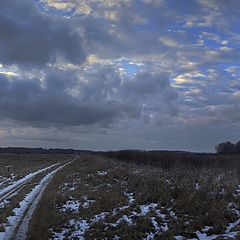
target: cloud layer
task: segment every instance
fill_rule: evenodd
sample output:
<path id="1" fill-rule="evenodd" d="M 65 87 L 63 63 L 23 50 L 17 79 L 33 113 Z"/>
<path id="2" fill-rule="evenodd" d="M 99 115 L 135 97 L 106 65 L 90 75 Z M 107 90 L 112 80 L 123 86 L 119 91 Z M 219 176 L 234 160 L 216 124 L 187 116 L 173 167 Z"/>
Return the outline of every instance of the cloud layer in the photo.
<path id="1" fill-rule="evenodd" d="M 8 145 L 39 145 L 101 149 L 124 148 L 157 148 L 199 150 L 211 150 L 216 143 L 223 140 L 235 140 L 239 131 L 240 89 L 239 43 L 240 35 L 238 23 L 240 4 L 238 0 L 200 0 L 183 2 L 176 0 L 171 1 L 161 0 L 111 0 L 107 1 L 85 0 L 35 0 L 10 1 L 2 0 L 0 11 L 0 138 Z"/>

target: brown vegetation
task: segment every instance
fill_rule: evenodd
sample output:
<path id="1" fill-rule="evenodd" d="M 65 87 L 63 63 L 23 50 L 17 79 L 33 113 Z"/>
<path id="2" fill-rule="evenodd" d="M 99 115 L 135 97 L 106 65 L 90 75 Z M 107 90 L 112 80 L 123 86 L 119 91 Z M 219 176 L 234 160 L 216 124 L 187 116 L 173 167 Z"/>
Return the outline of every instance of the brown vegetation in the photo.
<path id="1" fill-rule="evenodd" d="M 237 213 L 239 206 L 238 171 L 231 166 L 227 168 L 213 164 L 211 169 L 203 164 L 198 167 L 186 164 L 186 166 L 178 164 L 170 168 L 164 168 L 156 166 L 137 164 L 133 161 L 117 161 L 94 155 L 84 155 L 78 160 L 68 166 L 56 175 L 43 196 L 32 220 L 29 233 L 29 239 L 39 240 L 50 239 L 54 234 L 64 232 L 65 239 L 74 239 L 74 235 L 81 230 L 80 223 L 88 226 L 82 234 L 87 239 L 111 239 L 117 236 L 123 239 L 141 239 L 153 232 L 156 239 L 173 239 L 177 234 L 189 239 L 196 236 L 196 232 L 202 230 L 205 226 L 209 226 L 207 234 L 219 234 L 224 233 L 229 223 L 235 222 L 240 217 Z M 68 201 L 75 201 L 80 203 L 78 211 L 73 211 L 69 209 L 62 210 Z M 90 202 L 88 207 L 84 209 L 83 205 L 86 199 Z M 155 224 L 161 229 L 157 233 Z M 144 207 L 149 209 L 143 215 Z M 71 219 L 74 224 L 69 224 Z M 133 200 L 130 204 L 131 196 Z"/>

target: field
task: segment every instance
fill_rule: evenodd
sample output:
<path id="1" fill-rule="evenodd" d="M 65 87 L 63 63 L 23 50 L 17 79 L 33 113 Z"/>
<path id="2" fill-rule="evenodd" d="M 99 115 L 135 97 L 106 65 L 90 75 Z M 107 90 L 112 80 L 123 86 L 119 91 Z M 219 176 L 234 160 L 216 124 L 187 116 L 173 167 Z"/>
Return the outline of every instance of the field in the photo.
<path id="1" fill-rule="evenodd" d="M 48 186 L 41 200 L 30 224 L 29 239 L 138 239 L 240 239 L 239 230 L 240 217 L 239 210 L 239 204 L 240 188 L 237 168 L 231 167 L 227 168 L 217 167 L 211 168 L 202 166 L 201 168 L 181 166 L 181 165 L 167 169 L 155 166 L 138 164 L 129 162 L 113 160 L 102 156 L 90 155 L 84 155 L 58 173 Z"/>
<path id="2" fill-rule="evenodd" d="M 157 163 L 153 161 L 144 161 L 140 156 L 146 154 L 126 153 L 114 153 L 83 154 L 79 156 L 59 155 L 2 155 L 0 160 L 2 177 L 4 185 L 0 191 L 0 219 L 2 223 L 0 230 L 0 239 L 16 239 L 22 227 L 25 234 L 21 239 L 41 240 L 86 239 L 174 239 L 178 240 L 191 239 L 207 240 L 216 239 L 240 239 L 240 194 L 238 156 L 227 156 L 209 155 L 209 159 L 194 156 L 195 160 L 186 157 L 187 161 L 180 161 L 184 156 L 175 153 L 177 161 L 167 163 L 159 158 Z M 1 192 L 13 185 L 17 185 L 2 201 Z M 14 165 L 11 169 L 12 173 L 6 172 L 6 166 Z M 25 226 L 24 223 L 29 211 L 31 216 Z M 15 184 L 27 177 L 27 181 L 20 185 Z M 161 153 L 161 159 L 169 159 L 165 153 Z M 34 206 L 34 211 L 30 210 L 32 205 Z M 13 219 L 17 224 L 10 223 Z M 149 159 L 155 159 L 148 154 Z M 8 238 L 3 233 L 10 234 Z M 18 233 L 12 235 L 13 231 Z M 28 205 L 28 201 L 33 203 Z"/>

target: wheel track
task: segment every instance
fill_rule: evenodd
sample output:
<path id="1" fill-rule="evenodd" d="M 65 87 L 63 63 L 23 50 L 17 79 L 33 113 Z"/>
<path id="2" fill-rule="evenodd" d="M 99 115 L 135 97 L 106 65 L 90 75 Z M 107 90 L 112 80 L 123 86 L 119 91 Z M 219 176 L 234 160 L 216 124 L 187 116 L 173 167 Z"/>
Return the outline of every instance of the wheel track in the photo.
<path id="1" fill-rule="evenodd" d="M 22 206 L 22 208 L 20 212 L 16 217 L 15 221 L 13 223 L 7 230 L 3 239 L 6 240 L 25 240 L 27 236 L 28 226 L 35 209 L 36 209 L 37 205 L 41 198 L 41 197 L 47 186 L 57 172 L 69 164 L 73 162 L 73 160 L 62 165 L 49 173 L 42 178 L 37 186 L 35 186 L 32 190 L 27 196 L 31 195 L 30 199 L 25 201 L 25 206 Z"/>
<path id="2" fill-rule="evenodd" d="M 61 163 L 57 163 L 52 165 L 34 172 L 34 173 L 31 174 L 33 175 L 27 178 L 25 177 L 21 179 L 16 183 L 5 188 L 0 191 L 0 205 L 3 202 L 10 196 L 16 192 L 21 188 L 23 187 L 28 183 L 35 177 L 39 174 L 52 168 L 60 164 Z"/>

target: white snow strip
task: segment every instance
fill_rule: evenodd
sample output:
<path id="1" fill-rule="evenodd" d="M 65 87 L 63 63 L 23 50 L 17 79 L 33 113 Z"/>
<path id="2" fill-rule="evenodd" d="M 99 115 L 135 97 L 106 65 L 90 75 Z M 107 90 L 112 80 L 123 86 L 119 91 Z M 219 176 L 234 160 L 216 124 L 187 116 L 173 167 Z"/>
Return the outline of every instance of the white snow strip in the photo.
<path id="1" fill-rule="evenodd" d="M 175 236 L 175 238 L 174 236 L 175 240 L 186 240 L 186 238 L 182 236 Z"/>
<path id="2" fill-rule="evenodd" d="M 4 200 L 0 202 L 0 209 L 4 208 L 6 204 L 9 204 L 11 200 L 11 198 L 17 195 L 21 190 L 24 186 L 23 186 L 19 188 L 11 194 L 6 197 L 8 198 L 4 198 Z"/>
<path id="3" fill-rule="evenodd" d="M 34 177 L 38 174 L 43 172 L 56 166 L 60 164 L 61 163 L 57 163 L 55 164 L 54 164 L 45 168 L 38 170 L 29 174 L 22 178 L 18 180 L 12 184 L 5 188 L 0 191 L 0 197 L 4 195 L 6 193 L 12 190 L 19 185 L 27 181 L 28 181 Z"/>
<path id="4" fill-rule="evenodd" d="M 234 238 L 236 237 L 238 233 L 237 232 L 233 232 L 226 234 L 212 235 L 208 236 L 206 233 L 202 233 L 198 231 L 197 233 L 196 231 L 196 234 L 199 240 L 213 240 L 220 237 L 223 238 Z"/>
<path id="5" fill-rule="evenodd" d="M 8 177 L 0 176 L 0 187 L 3 187 L 1 186 L 7 183 L 10 184 L 8 183 L 12 183 L 17 176 L 18 175 L 10 174 L 10 177 Z"/>
<path id="6" fill-rule="evenodd" d="M 231 230 L 240 224 L 240 219 L 239 219 L 233 223 L 230 223 L 227 228 L 225 232 L 226 233 L 230 233 Z M 237 210 L 234 211 L 236 212 L 238 216 L 240 216 L 240 212 Z"/>
<path id="7" fill-rule="evenodd" d="M 97 175 L 102 176 L 107 175 L 108 172 L 106 171 L 99 171 L 98 170 Z"/>
<path id="8" fill-rule="evenodd" d="M 34 211 L 47 185 L 51 180 L 54 175 L 61 169 L 67 165 L 71 163 L 72 162 L 68 162 L 49 173 L 44 177 L 41 180 L 38 185 L 33 188 L 31 192 L 27 194 L 25 198 L 19 203 L 20 207 L 18 208 L 12 209 L 16 216 L 11 216 L 7 218 L 9 223 L 5 225 L 5 232 L 0 232 L 0 239 L 8 240 L 12 239 L 13 236 L 12 236 L 15 230 L 21 222 L 19 229 L 19 230 L 15 237 L 17 237 L 14 239 L 24 239 L 26 238 L 26 234 L 28 227 L 29 222 Z M 47 168 L 48 169 L 54 166 L 58 165 L 59 164 L 55 164 Z M 27 212 L 24 218 L 24 215 L 27 210 Z"/>

